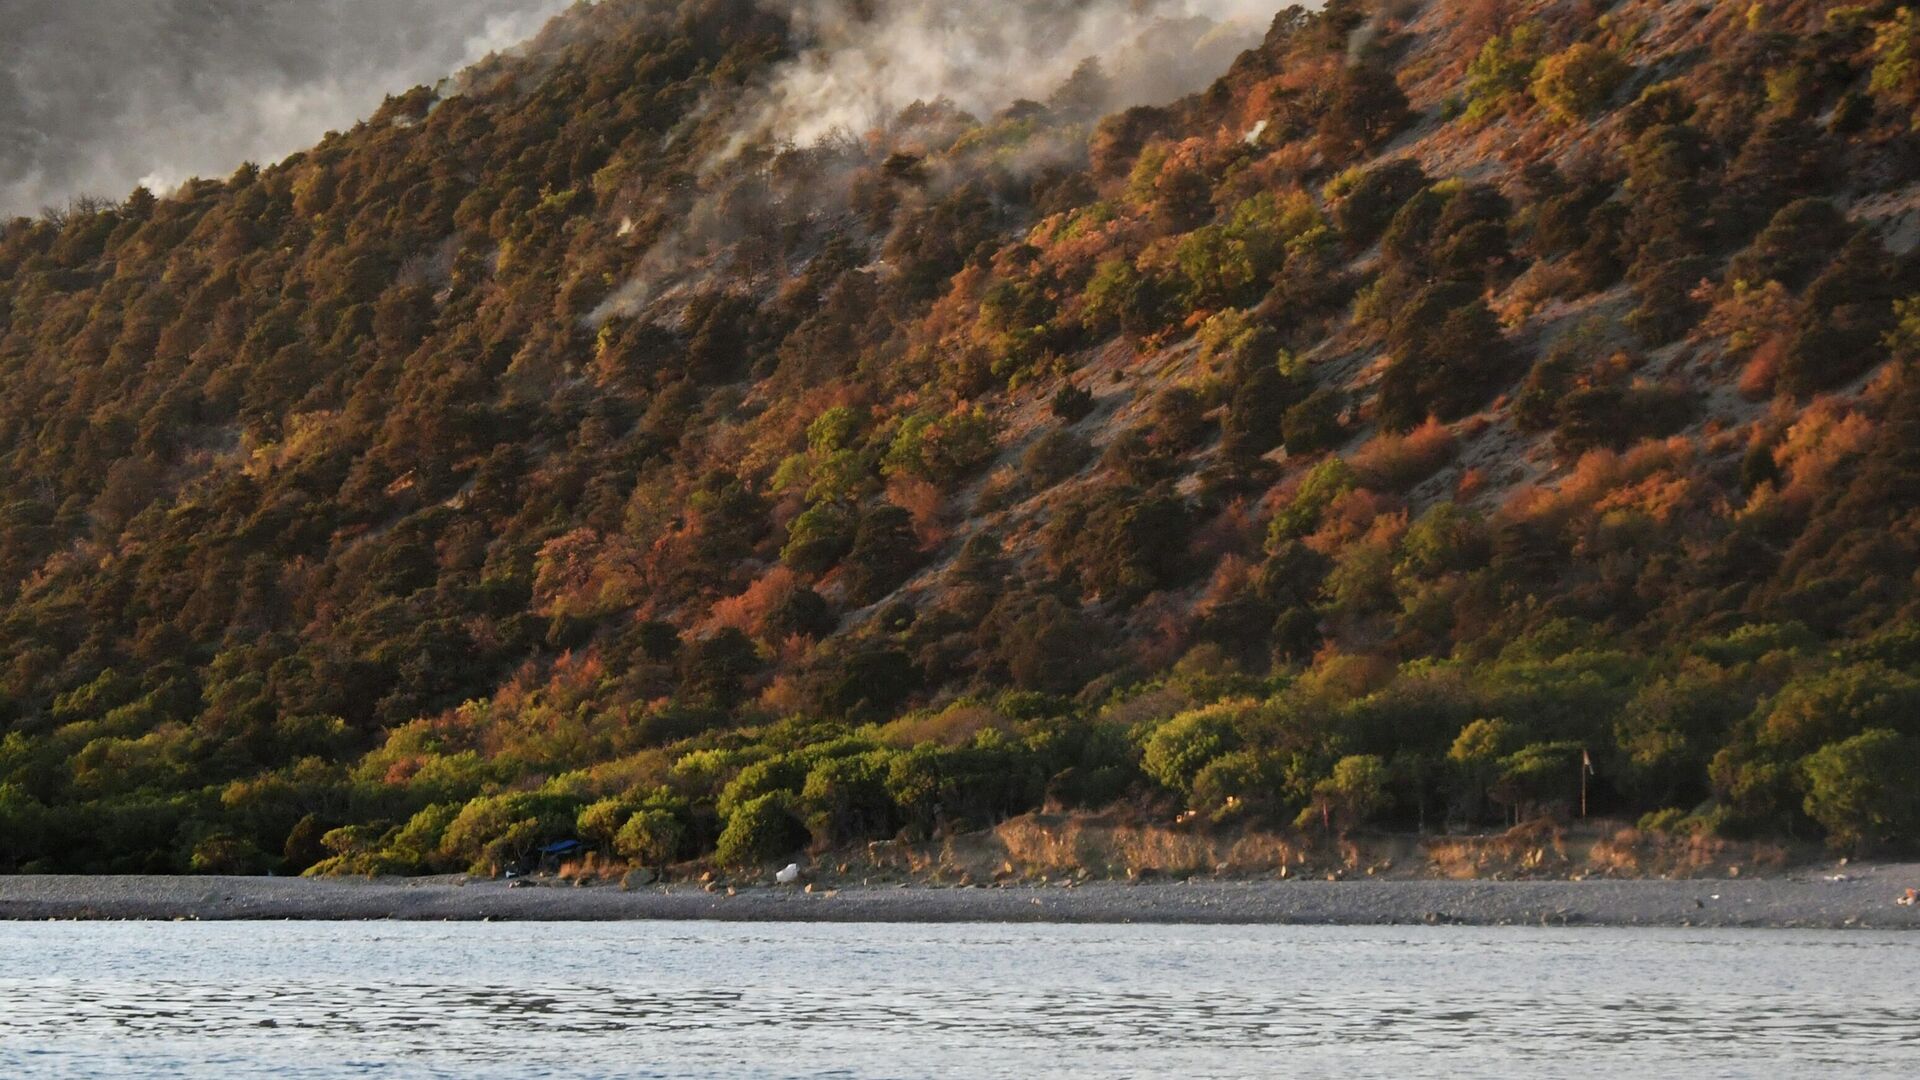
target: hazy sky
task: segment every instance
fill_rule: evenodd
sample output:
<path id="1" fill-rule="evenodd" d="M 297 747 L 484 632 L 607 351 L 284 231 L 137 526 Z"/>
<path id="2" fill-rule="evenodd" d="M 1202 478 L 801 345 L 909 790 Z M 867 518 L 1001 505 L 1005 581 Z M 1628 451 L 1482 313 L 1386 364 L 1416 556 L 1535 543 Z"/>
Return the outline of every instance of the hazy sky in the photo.
<path id="1" fill-rule="evenodd" d="M 569 0 L 0 0 L 0 216 L 31 212 L 85 193 L 121 198 L 138 183 L 165 190 L 192 176 L 226 176 L 243 161 L 274 161 L 364 117 L 388 94 L 436 81 L 478 58 L 526 39 Z"/>

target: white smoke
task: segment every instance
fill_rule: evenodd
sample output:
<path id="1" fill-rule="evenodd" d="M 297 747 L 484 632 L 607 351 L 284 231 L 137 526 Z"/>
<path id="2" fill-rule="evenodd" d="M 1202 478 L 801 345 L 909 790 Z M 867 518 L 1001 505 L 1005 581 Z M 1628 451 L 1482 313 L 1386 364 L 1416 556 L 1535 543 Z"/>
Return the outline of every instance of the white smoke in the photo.
<path id="1" fill-rule="evenodd" d="M 0 0 L 0 216 L 30 212 L 84 194 L 120 197 L 137 184 L 164 191 L 195 175 L 226 176 L 244 161 L 275 161 L 369 115 L 385 96 L 442 80 L 464 66 L 529 38 L 570 0 Z"/>
<path id="2" fill-rule="evenodd" d="M 1202 87 L 1221 74 L 1234 55 L 1258 42 L 1281 5 L 1274 0 L 1028 0 L 1013 4 L 981 0 L 768 0 L 790 14 L 798 53 L 777 72 L 741 140 L 769 138 L 807 145 L 837 130 L 858 132 L 872 129 L 916 101 L 945 100 L 976 114 L 990 113 L 1020 98 L 1040 99 L 1062 84 L 1085 58 L 1101 58 L 1115 95 L 1106 108 L 1164 102 Z M 1205 20 L 1212 28 L 1194 34 L 1194 20 Z"/>

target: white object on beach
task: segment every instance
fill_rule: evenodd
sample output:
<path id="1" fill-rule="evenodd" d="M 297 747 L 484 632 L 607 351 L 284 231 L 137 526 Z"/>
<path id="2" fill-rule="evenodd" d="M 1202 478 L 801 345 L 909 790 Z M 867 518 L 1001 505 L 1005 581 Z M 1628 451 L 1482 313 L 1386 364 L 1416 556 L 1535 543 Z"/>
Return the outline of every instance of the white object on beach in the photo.
<path id="1" fill-rule="evenodd" d="M 800 869 L 796 863 L 792 863 L 777 872 L 775 876 L 778 883 L 786 885 L 795 883 L 800 877 Z"/>

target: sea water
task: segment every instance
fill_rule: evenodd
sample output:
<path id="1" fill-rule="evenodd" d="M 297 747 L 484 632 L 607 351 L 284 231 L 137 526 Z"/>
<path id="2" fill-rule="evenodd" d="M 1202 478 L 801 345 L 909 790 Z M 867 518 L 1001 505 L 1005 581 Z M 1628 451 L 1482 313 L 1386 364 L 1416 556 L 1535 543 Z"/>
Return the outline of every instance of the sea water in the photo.
<path id="1" fill-rule="evenodd" d="M 1920 1076 L 1920 935 L 1783 931 L 971 925 L 235 923 L 0 924 L 0 1077 L 961 1077 Z"/>

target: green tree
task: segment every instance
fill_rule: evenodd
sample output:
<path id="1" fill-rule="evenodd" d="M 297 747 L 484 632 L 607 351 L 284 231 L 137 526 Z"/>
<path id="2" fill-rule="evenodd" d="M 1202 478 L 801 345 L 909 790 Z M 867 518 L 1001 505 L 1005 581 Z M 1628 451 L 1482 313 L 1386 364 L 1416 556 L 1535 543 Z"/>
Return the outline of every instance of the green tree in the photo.
<path id="1" fill-rule="evenodd" d="M 1342 758 L 1336 763 L 1330 776 L 1314 785 L 1311 805 L 1301 812 L 1295 824 L 1301 827 L 1324 824 L 1343 834 L 1368 822 L 1387 805 L 1389 770 L 1382 758 L 1372 755 L 1355 755 Z"/>
<path id="2" fill-rule="evenodd" d="M 1351 467 L 1338 457 L 1329 457 L 1316 465 L 1302 479 L 1289 502 L 1277 512 L 1269 525 L 1266 548 L 1271 552 L 1278 552 L 1289 542 L 1305 536 L 1317 528 L 1325 511 L 1334 501 L 1354 488 L 1358 483 Z"/>
<path id="3" fill-rule="evenodd" d="M 1641 687 L 1615 722 L 1615 742 L 1626 757 L 1624 785 L 1645 803 L 1655 805 L 1693 805 L 1706 797 L 1707 768 L 1716 749 L 1725 743 L 1729 733 L 1751 707 L 1751 694 L 1733 680 L 1697 672 L 1688 672 Z"/>
<path id="4" fill-rule="evenodd" d="M 1477 820 L 1482 816 L 1490 791 L 1500 774 L 1499 763 L 1525 743 L 1525 734 L 1519 727 L 1503 719 L 1476 719 L 1461 730 L 1449 749 L 1448 758 L 1454 769 L 1456 780 L 1455 809 L 1469 821 Z"/>
<path id="5" fill-rule="evenodd" d="M 1500 761 L 1500 774 L 1489 792 L 1494 800 L 1511 808 L 1518 821 L 1532 816 L 1564 811 L 1574 805 L 1579 796 L 1586 751 L 1578 742 L 1530 744 Z"/>
<path id="6" fill-rule="evenodd" d="M 1286 761 L 1278 754 L 1263 751 L 1243 750 L 1211 759 L 1195 776 L 1192 783 L 1192 802 L 1195 807 L 1216 814 L 1224 814 L 1233 808 L 1261 816 L 1281 808 L 1286 780 Z"/>
<path id="7" fill-rule="evenodd" d="M 1050 488 L 1079 472 L 1089 463 L 1093 456 L 1092 446 L 1084 438 L 1066 429 L 1054 429 L 1040 436 L 1023 454 L 1021 460 L 1022 474 L 1032 488 L 1037 491 Z"/>

